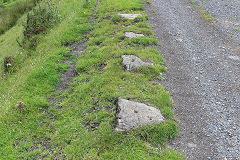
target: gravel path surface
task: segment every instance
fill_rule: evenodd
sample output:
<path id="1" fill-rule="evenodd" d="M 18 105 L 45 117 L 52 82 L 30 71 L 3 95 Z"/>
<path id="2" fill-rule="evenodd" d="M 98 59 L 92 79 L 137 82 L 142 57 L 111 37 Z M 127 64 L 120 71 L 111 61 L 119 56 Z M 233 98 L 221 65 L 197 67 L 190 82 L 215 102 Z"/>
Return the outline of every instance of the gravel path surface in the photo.
<path id="1" fill-rule="evenodd" d="M 166 74 L 166 80 L 162 82 L 167 89 L 171 92 L 175 105 L 174 107 L 181 132 L 179 136 L 169 147 L 176 149 L 185 154 L 188 159 L 199 160 L 211 159 L 230 160 L 235 160 L 240 159 L 240 59 L 239 42 L 228 38 L 227 33 L 217 27 L 210 27 L 207 22 L 203 20 L 195 9 L 188 0 L 152 0 L 152 4 L 146 4 L 146 13 L 150 16 L 149 22 L 153 29 L 156 37 L 160 42 L 161 46 L 160 49 L 167 62 L 168 71 Z"/>
<path id="2" fill-rule="evenodd" d="M 198 6 L 202 6 L 202 7 L 206 8 L 207 12 L 213 16 L 215 19 L 216 17 L 217 27 L 228 34 L 228 36 L 230 36 L 240 41 L 240 1 L 238 0 L 207 0 L 209 1 L 196 0 Z"/>

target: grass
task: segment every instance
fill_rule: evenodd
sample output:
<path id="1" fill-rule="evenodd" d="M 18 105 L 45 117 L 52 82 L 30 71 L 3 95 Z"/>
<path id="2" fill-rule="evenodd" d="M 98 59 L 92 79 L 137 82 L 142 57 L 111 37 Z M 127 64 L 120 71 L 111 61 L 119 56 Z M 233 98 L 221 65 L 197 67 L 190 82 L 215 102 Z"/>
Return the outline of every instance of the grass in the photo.
<path id="1" fill-rule="evenodd" d="M 172 102 L 170 95 L 156 80 L 163 78 L 161 73 L 167 70 L 164 66 L 165 61 L 153 46 L 158 44 L 145 21 L 147 16 L 136 21 L 123 19 L 114 22 L 109 16 L 120 12 L 140 13 L 144 15 L 142 0 L 103 0 L 99 2 L 96 12 L 97 23 L 91 24 L 89 20 L 96 3 L 94 0 L 86 7 L 85 1 L 73 0 L 56 0 L 62 18 L 62 22 L 49 31 L 47 35 L 42 36 L 41 40 L 32 55 L 26 59 L 22 67 L 15 73 L 0 80 L 0 149 L 0 159 L 121 159 L 185 159 L 182 155 L 175 151 L 161 150 L 168 142 L 176 137 L 178 131 L 171 108 Z M 152 105 L 160 109 L 166 120 L 165 124 L 154 125 L 135 129 L 127 133 L 114 132 L 116 108 L 116 102 L 119 97 L 141 102 Z M 57 92 L 53 89 L 60 82 L 59 77 L 67 68 L 63 61 L 70 58 L 69 48 L 62 44 L 73 42 L 81 42 L 84 36 L 88 41 L 85 52 L 77 59 L 76 70 L 78 74 L 65 93 Z M 121 55 L 128 54 L 135 55 L 147 61 L 152 61 L 155 65 L 128 72 L 123 70 L 121 64 Z M 12 37 L 2 42 L 2 48 L 9 48 L 13 54 L 19 52 L 20 48 L 16 48 L 8 44 L 15 37 L 22 32 L 21 27 L 17 25 L 1 36 Z M 135 31 L 146 34 L 147 38 L 129 40 L 124 38 L 124 31 Z M 53 95 L 56 102 L 60 102 L 61 109 L 52 106 L 48 101 Z M 18 111 L 15 106 L 21 100 L 26 106 L 23 112 Z"/>
<path id="2" fill-rule="evenodd" d="M 0 24 L 0 34 L 2 34 L 8 30 L 15 25 L 18 19 L 26 12 L 30 10 L 37 4 L 38 0 L 27 0 L 23 1 L 17 1 L 14 3 L 6 7 L 2 8 L 0 8 L 0 17 L 1 15 Z"/>
<path id="3" fill-rule="evenodd" d="M 216 18 L 212 17 L 212 15 L 208 13 L 206 8 L 203 7 L 198 5 L 196 1 L 191 0 L 191 4 L 199 11 L 201 16 L 205 21 L 212 22 L 210 25 L 210 26 L 214 26 L 214 19 Z M 207 0 L 200 0 L 203 1 L 209 1 Z"/>

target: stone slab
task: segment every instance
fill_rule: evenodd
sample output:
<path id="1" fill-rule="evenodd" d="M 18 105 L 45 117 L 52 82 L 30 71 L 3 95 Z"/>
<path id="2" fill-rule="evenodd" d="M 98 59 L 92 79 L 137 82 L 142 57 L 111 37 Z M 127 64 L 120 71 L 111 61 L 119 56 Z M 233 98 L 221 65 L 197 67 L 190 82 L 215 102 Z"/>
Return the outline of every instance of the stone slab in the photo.
<path id="1" fill-rule="evenodd" d="M 117 121 L 117 125 L 115 129 L 115 130 L 120 132 L 125 131 L 129 131 L 129 130 L 143 126 L 145 126 L 155 124 L 159 124 L 164 122 L 164 118 L 161 113 L 157 108 L 151 106 L 145 105 L 147 104 L 131 101 L 124 99 L 119 99 L 118 102 L 118 111 L 119 111 L 116 116 Z"/>
<path id="2" fill-rule="evenodd" d="M 133 32 L 125 32 L 125 37 L 130 39 L 140 37 L 144 37 L 144 35 L 142 34 L 137 34 Z"/>
<path id="3" fill-rule="evenodd" d="M 134 55 L 123 55 L 121 56 L 123 60 L 122 63 L 123 67 L 128 71 L 130 71 L 137 68 L 144 66 L 148 66 L 153 65 L 152 63 L 148 63 L 141 60 L 141 59 Z"/>
<path id="4" fill-rule="evenodd" d="M 142 15 L 140 14 L 122 14 L 118 13 L 118 14 L 121 18 L 125 18 L 133 20 L 138 17 L 142 17 Z"/>

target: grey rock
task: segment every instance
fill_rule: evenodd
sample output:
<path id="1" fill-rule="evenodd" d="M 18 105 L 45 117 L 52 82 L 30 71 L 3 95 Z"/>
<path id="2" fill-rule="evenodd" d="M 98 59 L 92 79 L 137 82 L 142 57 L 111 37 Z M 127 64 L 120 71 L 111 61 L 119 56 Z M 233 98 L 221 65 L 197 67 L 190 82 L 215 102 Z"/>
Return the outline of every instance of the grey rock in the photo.
<path id="1" fill-rule="evenodd" d="M 229 56 L 230 59 L 238 61 L 240 60 L 240 57 L 236 56 Z"/>
<path id="2" fill-rule="evenodd" d="M 117 14 L 122 18 L 125 18 L 133 20 L 138 17 L 142 17 L 142 15 L 140 14 L 119 14 L 121 13 Z"/>
<path id="3" fill-rule="evenodd" d="M 133 70 L 134 69 L 138 68 L 142 66 L 148 66 L 153 65 L 152 63 L 148 63 L 141 60 L 141 59 L 134 55 L 123 55 L 121 56 L 123 60 L 122 64 L 125 69 L 129 71 Z"/>
<path id="4" fill-rule="evenodd" d="M 144 37 L 144 35 L 142 34 L 138 34 L 131 32 L 125 32 L 125 37 L 130 39 L 140 37 Z"/>
<path id="5" fill-rule="evenodd" d="M 159 110 L 154 107 L 149 106 L 145 104 L 131 101 L 124 99 L 119 99 L 118 102 L 118 109 L 119 111 L 116 116 L 117 120 L 117 125 L 115 129 L 115 130 L 120 132 L 124 131 L 128 131 L 132 129 L 137 128 L 141 126 L 143 126 L 155 124 L 159 124 L 163 122 L 164 122 L 164 118 Z"/>

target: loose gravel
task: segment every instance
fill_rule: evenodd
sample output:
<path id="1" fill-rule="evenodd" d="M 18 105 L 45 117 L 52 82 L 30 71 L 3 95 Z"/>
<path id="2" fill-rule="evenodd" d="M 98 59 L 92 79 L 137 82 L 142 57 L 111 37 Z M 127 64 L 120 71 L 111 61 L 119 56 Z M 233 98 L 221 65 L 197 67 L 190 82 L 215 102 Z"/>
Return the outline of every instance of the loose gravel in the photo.
<path id="1" fill-rule="evenodd" d="M 238 0 L 207 0 L 209 1 L 196 0 L 198 6 L 202 6 L 202 7 L 206 8 L 207 12 L 212 15 L 215 19 L 217 23 L 217 27 L 224 32 L 226 32 L 228 36 L 235 38 L 235 39 L 240 41 L 240 1 Z"/>
<path id="2" fill-rule="evenodd" d="M 152 0 L 152 4 L 146 4 L 146 11 L 149 16 L 149 22 L 154 32 L 162 47 L 159 48 L 167 62 L 168 71 L 165 75 L 166 79 L 160 82 L 171 92 L 174 102 L 174 107 L 181 132 L 179 136 L 169 147 L 178 150 L 186 155 L 187 159 L 197 160 L 195 159 L 222 159 L 233 160 L 240 159 L 240 64 L 240 60 L 239 41 L 231 39 L 226 31 L 219 26 L 211 27 L 208 22 L 201 18 L 199 12 L 192 5 L 189 0 Z M 237 18 L 236 12 L 233 12 L 231 16 Z M 235 0 L 236 5 L 240 5 L 240 1 Z M 211 4 L 218 0 L 210 0 Z"/>

